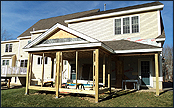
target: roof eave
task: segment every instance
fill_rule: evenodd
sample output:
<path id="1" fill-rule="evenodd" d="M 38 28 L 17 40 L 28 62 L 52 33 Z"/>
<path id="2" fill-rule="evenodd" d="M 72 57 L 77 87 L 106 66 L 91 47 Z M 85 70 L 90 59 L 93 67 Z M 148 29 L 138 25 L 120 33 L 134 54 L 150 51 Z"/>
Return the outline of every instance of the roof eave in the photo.
<path id="1" fill-rule="evenodd" d="M 102 18 L 114 16 L 118 15 L 129 14 L 137 12 L 141 12 L 153 10 L 162 10 L 164 6 L 165 5 L 157 5 L 159 6 L 154 6 L 141 8 L 128 10 L 125 11 L 115 12 L 104 14 L 92 16 L 79 18 L 75 19 L 68 20 L 64 20 L 66 21 L 64 22 L 68 24 L 69 23 L 81 21 L 89 20 L 93 19 Z"/>

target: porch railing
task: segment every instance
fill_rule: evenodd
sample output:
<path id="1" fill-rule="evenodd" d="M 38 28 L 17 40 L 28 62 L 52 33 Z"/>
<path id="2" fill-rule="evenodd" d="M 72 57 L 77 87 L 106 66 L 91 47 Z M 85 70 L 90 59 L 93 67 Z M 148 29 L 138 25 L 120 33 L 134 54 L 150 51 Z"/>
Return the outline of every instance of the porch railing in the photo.
<path id="1" fill-rule="evenodd" d="M 1 66 L 1 75 L 26 75 L 27 73 L 27 68 L 25 67 L 15 67 L 5 66 Z"/>

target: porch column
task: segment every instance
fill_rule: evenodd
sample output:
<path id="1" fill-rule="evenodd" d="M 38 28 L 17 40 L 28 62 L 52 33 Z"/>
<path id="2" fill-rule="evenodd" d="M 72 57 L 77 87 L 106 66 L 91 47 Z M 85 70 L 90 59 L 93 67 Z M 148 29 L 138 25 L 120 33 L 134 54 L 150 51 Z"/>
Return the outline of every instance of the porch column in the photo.
<path id="1" fill-rule="evenodd" d="M 98 79 L 99 81 L 99 49 L 96 49 L 95 52 L 95 103 L 98 103 L 99 93 L 99 86 L 98 81 L 99 83 Z"/>
<path id="2" fill-rule="evenodd" d="M 77 80 L 78 74 L 77 76 L 78 72 L 78 51 L 76 51 L 76 90 L 77 88 Z"/>
<path id="3" fill-rule="evenodd" d="M 51 58 L 51 78 L 53 78 L 54 68 L 54 58 Z"/>
<path id="4" fill-rule="evenodd" d="M 62 77 L 63 65 L 63 56 L 61 51 L 60 53 L 60 73 L 59 74 L 60 76 L 59 81 L 60 79 L 59 86 L 61 89 L 62 81 Z"/>
<path id="5" fill-rule="evenodd" d="M 106 71 L 105 66 L 105 55 L 104 53 L 103 62 L 103 87 L 105 87 L 105 69 Z"/>
<path id="6" fill-rule="evenodd" d="M 155 66 L 156 80 L 156 96 L 159 96 L 159 69 L 158 64 L 159 66 L 158 59 L 158 54 L 155 54 Z"/>
<path id="7" fill-rule="evenodd" d="M 30 67 L 30 63 L 31 53 L 28 53 L 28 58 L 27 69 L 26 82 L 26 86 L 25 95 L 29 94 L 28 83 L 29 75 Z"/>
<path id="8" fill-rule="evenodd" d="M 41 83 L 41 87 L 43 87 L 44 75 L 44 54 L 43 52 L 42 59 L 42 78 Z"/>
<path id="9" fill-rule="evenodd" d="M 33 54 L 31 54 L 30 67 L 30 69 L 29 80 L 28 84 L 29 82 L 28 86 L 30 86 L 32 75 L 32 66 L 33 58 Z"/>
<path id="10" fill-rule="evenodd" d="M 108 58 L 108 87 L 111 94 L 111 71 L 110 73 L 111 69 L 111 57 L 110 56 L 112 55 L 109 55 Z"/>
<path id="11" fill-rule="evenodd" d="M 94 82 L 95 80 L 95 51 L 93 51 L 93 90 L 95 90 Z"/>
<path id="12" fill-rule="evenodd" d="M 60 77 L 60 53 L 62 52 L 56 52 L 56 84 L 55 82 L 56 86 L 55 84 L 56 88 L 56 98 L 59 98 L 59 85 L 60 79 L 59 81 Z"/>

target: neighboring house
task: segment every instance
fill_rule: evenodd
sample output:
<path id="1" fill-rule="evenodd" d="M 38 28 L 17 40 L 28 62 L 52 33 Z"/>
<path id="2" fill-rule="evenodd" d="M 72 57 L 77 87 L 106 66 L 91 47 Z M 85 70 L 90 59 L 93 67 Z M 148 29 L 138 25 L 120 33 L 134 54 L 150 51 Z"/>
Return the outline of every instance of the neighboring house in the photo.
<path id="1" fill-rule="evenodd" d="M 24 51 L 28 52 L 28 70 L 27 79 L 32 79 L 27 81 L 27 85 L 26 94 L 29 89 L 40 89 L 46 90 L 46 89 L 30 86 L 30 84 L 40 84 L 35 82 L 39 79 L 53 79 L 61 83 L 65 82 L 70 79 L 77 83 L 76 80 L 80 81 L 95 81 L 95 89 L 89 93 L 95 94 L 95 102 L 98 102 L 98 95 L 99 91 L 98 83 L 102 83 L 104 86 L 122 88 L 122 80 L 138 80 L 142 88 L 143 87 L 158 89 L 162 89 L 162 54 L 162 50 L 165 39 L 165 35 L 163 23 L 160 10 L 162 10 L 164 6 L 161 2 L 153 2 L 144 4 L 109 10 L 104 11 L 94 10 L 88 11 L 40 20 L 28 29 L 17 38 L 31 37 L 31 42 L 25 46 L 20 45 Z M 134 88 L 132 83 L 127 84 L 127 88 Z M 57 89 L 48 88 L 52 91 L 56 91 L 56 96 L 58 96 Z M 63 80 L 58 80 L 59 72 Z M 20 61 L 21 54 L 20 53 L 18 58 Z M 30 73 L 33 77 L 30 78 Z M 41 81 L 41 85 L 44 83 Z M 22 41 L 22 39 L 18 42 Z"/>

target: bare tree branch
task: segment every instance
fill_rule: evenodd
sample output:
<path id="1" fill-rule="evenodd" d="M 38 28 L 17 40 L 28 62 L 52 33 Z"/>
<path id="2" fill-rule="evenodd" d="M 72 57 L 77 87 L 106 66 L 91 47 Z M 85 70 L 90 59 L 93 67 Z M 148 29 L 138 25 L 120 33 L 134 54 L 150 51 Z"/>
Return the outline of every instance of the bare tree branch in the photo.
<path id="1" fill-rule="evenodd" d="M 8 33 L 9 32 L 5 29 L 1 28 L 1 41 L 5 41 L 10 40 L 12 39 L 12 35 Z"/>

